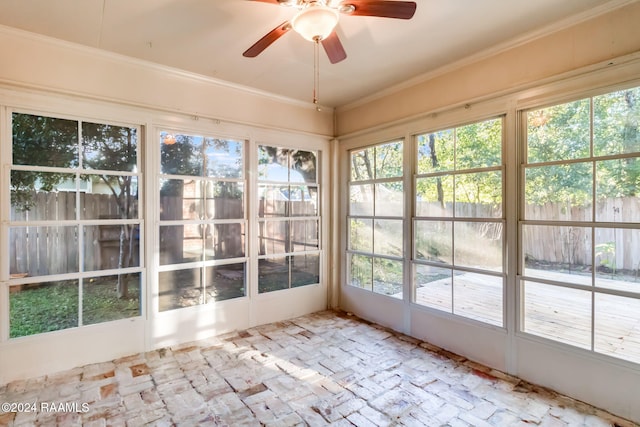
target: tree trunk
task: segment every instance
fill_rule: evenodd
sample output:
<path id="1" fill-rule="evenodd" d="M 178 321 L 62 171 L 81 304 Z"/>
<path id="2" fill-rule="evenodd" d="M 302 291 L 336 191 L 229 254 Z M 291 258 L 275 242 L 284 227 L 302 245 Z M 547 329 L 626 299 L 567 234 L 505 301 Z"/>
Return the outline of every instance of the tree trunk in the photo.
<path id="1" fill-rule="evenodd" d="M 435 137 L 432 132 L 429 136 L 429 144 L 431 156 L 432 165 L 435 171 L 439 165 L 436 152 L 435 145 Z M 438 201 L 440 204 L 442 209 L 446 208 L 445 207 L 443 190 L 441 178 L 439 176 L 436 178 L 437 192 Z"/>
<path id="2" fill-rule="evenodd" d="M 120 244 L 119 248 L 118 267 L 119 270 L 123 268 L 125 264 L 125 251 L 124 249 L 127 241 L 130 245 L 133 239 L 132 234 L 128 230 L 128 225 L 122 225 L 121 227 L 119 243 Z M 117 294 L 118 298 L 123 299 L 128 298 L 128 280 L 127 275 L 118 274 L 117 290 Z"/>

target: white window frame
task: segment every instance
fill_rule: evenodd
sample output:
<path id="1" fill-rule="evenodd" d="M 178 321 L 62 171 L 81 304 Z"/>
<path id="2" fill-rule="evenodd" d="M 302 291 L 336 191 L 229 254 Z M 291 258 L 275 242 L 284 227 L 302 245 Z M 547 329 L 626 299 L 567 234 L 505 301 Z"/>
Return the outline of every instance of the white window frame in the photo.
<path id="1" fill-rule="evenodd" d="M 595 215 L 595 202 L 592 206 L 592 217 L 590 221 L 565 220 L 540 220 L 524 218 L 525 206 L 525 172 L 530 167 L 542 167 L 549 164 L 569 164 L 586 163 L 591 165 L 593 172 L 599 161 L 634 157 L 640 160 L 640 156 L 627 153 L 622 154 L 598 156 L 593 153 L 593 97 L 623 90 L 640 87 L 640 81 L 600 86 L 594 85 L 594 88 L 565 94 L 561 92 L 522 103 L 517 110 L 518 134 L 518 199 L 519 203 L 517 227 L 518 252 L 517 259 L 517 305 L 516 334 L 536 342 L 540 342 L 581 354 L 587 354 L 591 357 L 629 366 L 640 366 L 640 360 L 632 361 L 595 350 L 595 342 L 596 328 L 595 324 L 596 310 L 595 298 L 597 294 L 618 296 L 640 300 L 640 293 L 594 286 L 596 282 L 595 267 L 595 230 L 599 228 L 633 229 L 640 230 L 640 219 L 636 222 L 617 222 L 598 221 Z M 526 276 L 523 243 L 523 228 L 527 225 L 536 225 L 589 228 L 591 237 L 591 246 L 592 273 L 589 280 L 592 285 L 585 285 L 577 283 L 567 283 L 543 278 Z M 527 113 L 538 109 L 589 99 L 590 110 L 589 125 L 589 142 L 590 152 L 588 156 L 570 160 L 527 163 Z M 561 289 L 589 292 L 591 296 L 589 349 L 534 333 L 525 331 L 525 282 L 557 287 Z M 595 172 L 592 177 L 593 192 L 592 201 L 596 198 L 595 190 L 596 179 Z M 585 76 L 589 80 L 595 76 Z"/>
<path id="2" fill-rule="evenodd" d="M 412 242 L 411 271 L 412 302 L 426 310 L 431 310 L 455 317 L 462 317 L 466 320 L 489 325 L 499 328 L 506 328 L 507 322 L 507 251 L 506 186 L 506 114 L 499 114 L 470 121 L 464 121 L 447 127 L 424 131 L 414 135 L 412 151 L 416 152 L 418 148 L 418 136 L 445 130 L 450 130 L 454 131 L 458 128 L 487 121 L 496 120 L 501 121 L 501 160 L 499 165 L 479 168 L 461 169 L 454 168 L 450 170 L 425 173 L 418 173 L 417 155 L 412 165 L 412 216 L 411 220 L 413 227 L 411 237 Z M 454 177 L 461 174 L 478 173 L 483 172 L 500 172 L 502 185 L 501 192 L 501 210 L 502 214 L 500 218 L 468 217 L 458 217 L 454 210 L 451 216 L 440 217 L 422 216 L 417 215 L 415 203 L 417 195 L 417 180 L 424 177 L 447 176 Z M 501 304 L 501 324 L 496 324 L 472 317 L 456 313 L 455 306 L 455 283 L 451 283 L 452 290 L 451 297 L 451 311 L 447 311 L 433 307 L 420 304 L 416 302 L 416 291 L 415 274 L 418 266 L 428 266 L 438 268 L 450 269 L 454 275 L 456 271 L 471 273 L 475 273 L 502 279 Z M 502 228 L 501 245 L 502 249 L 501 260 L 502 267 L 501 271 L 497 271 L 457 265 L 455 259 L 455 223 L 466 222 L 501 224 Z M 416 253 L 415 236 L 416 223 L 421 220 L 440 221 L 451 223 L 452 227 L 452 263 L 438 263 L 418 258 Z M 455 204 L 455 184 L 454 186 L 454 206 Z"/>
<path id="3" fill-rule="evenodd" d="M 16 278 L 10 278 L 9 256 L 7 256 L 0 267 L 0 280 L 5 286 L 4 291 L 0 286 L 0 292 L 7 296 L 12 286 L 16 286 L 66 280 L 78 280 L 78 326 L 74 327 L 13 338 L 9 336 L 10 325 L 9 298 L 0 298 L 0 304 L 4 315 L 0 321 L 0 343 L 8 341 L 37 339 L 44 334 L 62 333 L 74 329 L 81 329 L 95 325 L 95 323 L 84 325 L 83 320 L 83 281 L 95 277 L 101 277 L 125 274 L 139 274 L 139 303 L 140 311 L 137 316 L 99 323 L 123 322 L 133 319 L 143 319 L 146 315 L 145 268 L 145 241 L 144 226 L 145 199 L 144 184 L 145 177 L 144 168 L 144 125 L 106 118 L 102 119 L 95 119 L 79 112 L 69 114 L 65 113 L 54 113 L 27 107 L 2 107 L 3 136 L 9 142 L 2 147 L 3 171 L 3 188 L 9 188 L 11 170 L 22 170 L 67 173 L 78 177 L 85 172 L 92 175 L 101 173 L 114 176 L 129 176 L 136 177 L 138 186 L 138 201 L 137 218 L 112 220 L 106 219 L 82 219 L 79 181 L 76 181 L 75 198 L 76 219 L 70 220 L 41 220 L 15 221 L 10 218 L 10 191 L 3 192 L 2 209 L 0 213 L 1 225 L 0 238 L 2 242 L 9 242 L 9 229 L 15 227 L 78 226 L 78 271 L 76 272 Z M 13 165 L 12 146 L 12 118 L 13 113 L 41 116 L 78 122 L 78 145 L 82 145 L 82 123 L 103 124 L 133 128 L 137 129 L 137 143 L 136 170 L 132 172 L 87 169 L 81 168 L 81 158 L 78 168 L 68 168 L 22 165 Z M 82 227 L 87 226 L 114 225 L 137 225 L 139 230 L 139 266 L 119 269 L 111 269 L 83 271 L 84 260 Z"/>
<path id="4" fill-rule="evenodd" d="M 151 309 L 153 313 L 162 313 L 168 311 L 185 309 L 190 306 L 172 308 L 160 311 L 159 303 L 159 274 L 166 272 L 193 269 L 200 269 L 201 279 L 205 273 L 203 269 L 232 264 L 245 263 L 244 280 L 244 295 L 232 299 L 243 299 L 249 296 L 249 255 L 248 250 L 250 237 L 248 219 L 248 206 L 247 167 L 248 163 L 247 156 L 249 142 L 246 137 L 234 136 L 228 132 L 220 132 L 195 126 L 188 128 L 177 127 L 173 126 L 156 126 L 154 134 L 153 143 L 156 147 L 161 147 L 161 135 L 163 132 L 196 137 L 233 140 L 242 143 L 242 177 L 232 179 L 202 176 L 163 174 L 161 170 L 161 163 L 160 148 L 156 150 L 158 154 L 153 166 L 154 173 L 153 184 L 159 190 L 154 193 L 159 195 L 160 186 L 159 181 L 163 179 L 168 180 L 185 180 L 192 179 L 202 183 L 231 182 L 242 184 L 243 188 L 243 217 L 231 219 L 183 219 L 161 220 L 159 214 L 159 209 L 155 209 L 156 215 L 154 219 L 154 235 L 158 242 L 157 246 L 159 255 L 159 240 L 161 226 L 194 225 L 241 224 L 244 228 L 244 256 L 229 259 L 201 260 L 185 263 L 178 263 L 161 265 L 159 256 L 154 264 L 154 281 L 152 303 Z M 196 304 L 195 306 L 210 306 L 226 300 L 222 300 Z M 159 207 L 161 200 L 159 196 L 153 201 L 155 207 Z M 202 286 L 206 294 L 206 284 L 203 282 Z"/>
<path id="5" fill-rule="evenodd" d="M 408 243 L 407 234 L 403 232 L 402 249 L 402 256 L 375 253 L 375 220 L 382 220 L 401 221 L 403 231 L 406 229 L 408 215 L 407 206 L 407 171 L 406 167 L 407 161 L 410 157 L 407 153 L 410 146 L 405 138 L 392 138 L 371 144 L 358 146 L 347 151 L 348 163 L 346 201 L 347 214 L 345 228 L 345 237 L 346 259 L 344 267 L 346 271 L 346 280 L 345 285 L 373 293 L 388 298 L 394 298 L 393 296 L 378 292 L 373 289 L 366 289 L 352 285 L 351 260 L 353 256 L 363 256 L 371 259 L 372 267 L 371 276 L 374 280 L 373 265 L 376 259 L 385 260 L 402 263 L 403 282 L 405 282 L 408 273 L 407 262 L 408 253 L 406 249 Z M 402 147 L 402 164 L 403 174 L 397 177 L 387 177 L 366 179 L 357 181 L 352 181 L 352 168 L 351 157 L 354 152 L 380 147 L 391 143 L 399 143 Z M 376 205 L 376 192 L 375 188 L 377 184 L 396 183 L 402 183 L 403 212 L 401 216 L 376 215 L 375 209 Z M 360 220 L 358 219 L 371 220 L 372 224 L 371 233 L 372 231 L 371 242 L 372 248 L 370 252 L 356 250 L 350 248 L 351 224 L 351 219 Z M 358 185 L 370 185 L 374 187 L 373 194 L 372 207 L 373 211 L 371 215 L 361 215 L 352 213 L 350 209 L 350 201 L 351 187 Z M 404 288 L 400 300 L 406 299 L 406 293 Z M 376 170 L 375 155 L 373 159 L 373 170 Z"/>

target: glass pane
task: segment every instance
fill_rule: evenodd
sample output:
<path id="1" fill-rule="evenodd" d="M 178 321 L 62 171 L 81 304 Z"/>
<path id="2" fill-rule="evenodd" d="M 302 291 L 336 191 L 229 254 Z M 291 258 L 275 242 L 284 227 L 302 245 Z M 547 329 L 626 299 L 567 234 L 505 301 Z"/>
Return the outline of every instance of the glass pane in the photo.
<path id="1" fill-rule="evenodd" d="M 628 158 L 596 162 L 596 221 L 611 222 L 640 222 L 640 217 L 638 213 L 640 209 L 640 158 Z"/>
<path id="2" fill-rule="evenodd" d="M 90 271 L 134 267 L 140 266 L 140 239 L 139 226 L 132 224 L 104 224 L 106 225 L 86 226 L 83 227 L 84 244 L 84 271 Z"/>
<path id="3" fill-rule="evenodd" d="M 455 213 L 457 217 L 490 218 L 502 218 L 502 173 L 498 171 L 455 175 Z"/>
<path id="4" fill-rule="evenodd" d="M 375 178 L 377 179 L 395 177 L 402 177 L 403 173 L 403 145 L 402 141 L 398 141 L 375 146 L 376 160 Z"/>
<path id="5" fill-rule="evenodd" d="M 209 231 L 204 225 L 196 224 L 186 224 L 184 225 L 160 226 L 160 265 L 165 265 L 201 261 L 203 258 L 203 254 L 206 238 L 207 244 L 212 245 L 209 241 L 212 237 L 210 233 L 204 234 Z"/>
<path id="6" fill-rule="evenodd" d="M 369 219 L 350 219 L 349 226 L 349 250 L 368 252 L 373 253 L 373 220 Z"/>
<path id="7" fill-rule="evenodd" d="M 375 149 L 372 147 L 360 151 L 352 152 L 350 156 L 351 162 L 351 181 L 357 181 L 370 180 L 374 179 L 374 165 Z"/>
<path id="8" fill-rule="evenodd" d="M 415 302 L 421 305 L 449 312 L 453 311 L 452 300 L 452 273 L 450 269 L 421 265 L 415 265 Z"/>
<path id="9" fill-rule="evenodd" d="M 541 220 L 592 221 L 593 180 L 592 163 L 577 163 L 575 164 L 565 164 L 531 168 L 527 168 L 525 174 L 525 196 L 526 200 L 525 213 L 525 219 Z"/>
<path id="10" fill-rule="evenodd" d="M 9 232 L 9 264 L 11 277 L 22 276 L 38 276 L 79 272 L 78 241 L 78 226 L 40 227 L 10 227 Z"/>
<path id="11" fill-rule="evenodd" d="M 233 223 L 231 224 L 212 224 L 204 225 L 206 238 L 205 243 L 205 260 L 220 259 L 225 259 L 241 257 L 245 257 L 245 234 L 244 223 Z M 213 237 L 210 232 L 213 228 Z"/>
<path id="12" fill-rule="evenodd" d="M 397 298 L 402 299 L 403 295 L 403 262 L 379 258 L 373 258 L 373 292 L 390 296 Z"/>
<path id="13" fill-rule="evenodd" d="M 402 217 L 404 212 L 403 183 L 399 181 L 398 182 L 394 182 L 375 184 L 375 190 L 376 194 L 375 201 L 375 216 L 393 216 Z"/>
<path id="14" fill-rule="evenodd" d="M 455 272 L 453 278 L 453 313 L 462 316 L 498 326 L 503 326 L 503 279 L 500 277 L 490 276 L 481 274 L 464 272 Z"/>
<path id="15" fill-rule="evenodd" d="M 290 257 L 278 257 L 258 260 L 258 292 L 263 293 L 286 289 L 288 289 L 290 284 L 289 265 Z"/>
<path id="16" fill-rule="evenodd" d="M 173 134 L 166 132 L 161 132 L 160 136 L 161 152 L 161 174 L 196 176 L 202 176 L 204 167 L 203 144 L 203 137 L 177 134 Z"/>
<path id="17" fill-rule="evenodd" d="M 587 349 L 591 349 L 591 292 L 532 282 L 524 282 L 524 302 L 523 331 L 529 333 L 553 340 L 569 344 Z"/>
<path id="18" fill-rule="evenodd" d="M 291 287 L 297 287 L 320 283 L 320 255 L 310 255 L 297 255 L 290 257 L 291 267 Z"/>
<path id="19" fill-rule="evenodd" d="M 264 181 L 302 183 L 317 183 L 317 157 L 315 152 L 300 150 L 294 150 L 282 148 L 266 146 L 259 146 L 258 151 L 258 179 Z"/>
<path id="20" fill-rule="evenodd" d="M 595 263 L 596 267 L 595 282 L 596 286 L 630 292 L 640 292 L 640 245 L 640 229 L 619 229 L 595 228 Z"/>
<path id="21" fill-rule="evenodd" d="M 501 165 L 502 161 L 501 149 L 502 149 L 502 119 L 494 119 L 464 126 L 456 129 L 456 170 L 461 170 L 497 166 Z"/>
<path id="22" fill-rule="evenodd" d="M 258 188 L 259 196 L 259 216 L 261 217 L 288 216 L 288 196 L 289 186 L 285 185 L 270 185 L 260 184 Z"/>
<path id="23" fill-rule="evenodd" d="M 442 171 L 450 171 L 454 169 L 454 133 L 452 129 L 417 136 L 418 144 L 418 174 Z"/>
<path id="24" fill-rule="evenodd" d="M 245 263 L 237 263 L 205 268 L 206 282 L 206 293 L 207 303 L 214 301 L 221 301 L 246 296 L 245 287 L 246 267 Z"/>
<path id="25" fill-rule="evenodd" d="M 137 171 L 137 129 L 133 128 L 102 124 L 82 122 L 83 166 L 84 169 L 108 170 L 133 172 Z"/>
<path id="26" fill-rule="evenodd" d="M 288 198 L 290 201 L 290 215 L 295 216 L 314 216 L 318 215 L 318 191 L 317 187 L 301 186 L 290 186 L 288 190 Z"/>
<path id="27" fill-rule="evenodd" d="M 204 208 L 204 214 L 206 219 L 244 219 L 244 187 L 242 183 L 232 182 L 206 182 L 205 186 L 206 202 Z"/>
<path id="28" fill-rule="evenodd" d="M 12 120 L 13 141 L 12 142 L 13 164 L 20 165 L 45 166 L 67 168 L 77 168 L 79 163 L 78 146 L 78 122 L 74 120 L 68 120 L 27 114 L 13 113 Z"/>
<path id="29" fill-rule="evenodd" d="M 141 277 L 140 273 L 135 273 L 131 274 L 126 274 L 92 278 L 83 280 L 83 324 L 86 325 L 133 317 L 141 315 L 140 295 L 141 287 Z"/>
<path id="30" fill-rule="evenodd" d="M 290 222 L 288 221 L 262 221 L 258 223 L 259 253 L 261 255 L 278 254 L 282 254 L 291 252 L 290 231 Z"/>
<path id="31" fill-rule="evenodd" d="M 372 269 L 373 261 L 372 257 L 362 255 L 352 254 L 350 256 L 350 278 L 349 285 L 369 290 L 373 290 L 373 282 Z"/>
<path id="32" fill-rule="evenodd" d="M 113 219 L 117 218 L 128 219 L 133 219 L 138 218 L 138 180 L 136 176 L 83 175 L 81 183 L 87 190 L 80 192 L 80 206 L 82 214 L 82 219 Z"/>
<path id="33" fill-rule="evenodd" d="M 243 175 L 243 141 L 209 138 L 205 138 L 205 169 L 207 177 L 224 178 L 241 178 Z"/>
<path id="34" fill-rule="evenodd" d="M 415 244 L 416 258 L 421 259 L 448 264 L 453 264 L 452 250 L 453 246 L 453 231 L 452 223 L 448 221 L 416 221 L 414 226 L 415 239 L 414 237 Z"/>
<path id="35" fill-rule="evenodd" d="M 262 181 L 289 182 L 292 181 L 290 165 L 290 159 L 291 155 L 290 150 L 282 148 L 265 146 L 258 146 L 258 179 Z M 296 171 L 293 180 L 300 182 L 304 182 L 304 180 L 298 171 Z"/>
<path id="36" fill-rule="evenodd" d="M 427 217 L 449 217 L 453 216 L 453 177 L 449 175 L 435 177 L 421 178 L 416 179 L 416 216 Z"/>
<path id="37" fill-rule="evenodd" d="M 297 220 L 295 221 L 291 221 L 291 238 L 292 252 L 313 251 L 319 250 L 319 222 L 316 220 Z"/>
<path id="38" fill-rule="evenodd" d="M 201 181 L 195 180 L 186 180 L 160 179 L 160 220 L 174 220 L 201 219 L 203 214 L 203 209 L 201 189 Z"/>
<path id="39" fill-rule="evenodd" d="M 74 174 L 62 174 L 42 172 L 12 170 L 10 187 L 11 195 L 11 220 L 16 221 L 45 220 L 76 220 L 76 183 Z"/>
<path id="40" fill-rule="evenodd" d="M 301 182 L 313 184 L 317 183 L 317 157 L 315 152 L 300 150 L 291 150 L 291 165 L 290 182 Z"/>
<path id="41" fill-rule="evenodd" d="M 529 277 L 534 277 L 568 283 L 591 285 L 592 281 L 591 269 L 592 233 L 590 228 L 582 227 L 548 226 L 536 225 L 522 225 L 522 250 L 524 258 L 524 274 Z"/>
<path id="42" fill-rule="evenodd" d="M 584 99 L 573 102 L 527 112 L 527 154 L 529 163 L 586 158 L 590 153 L 590 99 Z"/>
<path id="43" fill-rule="evenodd" d="M 158 277 L 159 295 L 159 311 L 164 311 L 203 304 L 202 270 L 198 268 L 190 269 L 160 272 Z"/>
<path id="44" fill-rule="evenodd" d="M 482 222 L 456 222 L 454 225 L 454 261 L 455 265 L 495 271 L 502 271 L 503 257 L 502 244 L 503 240 L 502 237 L 503 227 L 502 223 Z"/>
<path id="45" fill-rule="evenodd" d="M 640 87 L 632 88 L 599 96 L 593 98 L 594 108 L 594 154 L 597 156 L 612 155 L 626 153 L 640 152 L 640 139 L 638 135 L 638 125 L 640 121 Z"/>
<path id="46" fill-rule="evenodd" d="M 374 253 L 384 255 L 403 257 L 403 220 L 382 220 L 376 219 L 374 223 L 375 224 L 374 233 Z"/>
<path id="47" fill-rule="evenodd" d="M 9 306 L 10 338 L 18 337 L 71 328 L 78 326 L 78 309 L 79 293 L 77 280 L 67 280 L 14 286 L 10 286 L 9 299 Z"/>
<path id="48" fill-rule="evenodd" d="M 595 293 L 594 322 L 594 351 L 634 362 L 640 362 L 640 330 L 638 326 L 638 313 L 640 313 L 640 300 L 618 296 Z"/>
<path id="49" fill-rule="evenodd" d="M 374 203 L 374 199 L 373 192 L 374 186 L 370 184 L 366 184 L 364 185 L 352 185 L 349 187 L 350 195 L 350 207 L 349 214 L 353 216 L 363 215 L 364 216 L 373 216 L 374 211 L 373 207 Z"/>

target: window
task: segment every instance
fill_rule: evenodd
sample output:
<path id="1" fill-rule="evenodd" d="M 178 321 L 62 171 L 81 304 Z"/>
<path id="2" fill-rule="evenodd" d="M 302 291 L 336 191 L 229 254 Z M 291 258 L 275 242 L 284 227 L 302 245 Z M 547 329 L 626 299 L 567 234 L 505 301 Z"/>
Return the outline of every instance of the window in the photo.
<path id="1" fill-rule="evenodd" d="M 159 219 L 160 258 L 159 275 L 159 311 L 164 311 L 246 296 L 246 239 L 244 168 L 244 141 L 195 135 L 177 134 L 164 131 L 160 133 Z"/>
<path id="2" fill-rule="evenodd" d="M 502 119 L 493 119 L 456 128 L 416 136 L 415 214 L 413 231 L 414 303 L 498 326 L 503 326 L 503 285 L 505 278 L 504 258 L 503 211 Z"/>
<path id="3" fill-rule="evenodd" d="M 316 152 L 260 145 L 258 151 L 258 293 L 264 293 L 320 283 L 320 231 L 319 198 L 320 190 L 317 173 L 318 157 Z"/>
<path id="4" fill-rule="evenodd" d="M 350 153 L 349 209 L 348 220 L 348 257 L 349 285 L 396 298 L 403 299 L 403 268 L 404 246 L 403 233 L 404 207 L 403 172 L 403 141 L 392 141 Z"/>
<path id="5" fill-rule="evenodd" d="M 640 318 L 640 250 L 640 87 L 524 112 L 526 123 L 526 139 L 523 169 L 524 182 L 522 190 L 524 199 L 519 230 L 522 242 L 521 261 L 521 296 L 522 300 L 521 329 L 525 332 L 585 349 L 640 363 L 640 333 L 636 327 Z"/>
<path id="6" fill-rule="evenodd" d="M 141 315 L 141 210 L 138 184 L 142 178 L 138 145 L 139 128 L 58 118 L 31 114 L 12 113 L 12 158 L 10 176 L 10 193 L 11 203 L 8 228 L 9 248 L 9 336 L 13 338 L 137 316 Z"/>

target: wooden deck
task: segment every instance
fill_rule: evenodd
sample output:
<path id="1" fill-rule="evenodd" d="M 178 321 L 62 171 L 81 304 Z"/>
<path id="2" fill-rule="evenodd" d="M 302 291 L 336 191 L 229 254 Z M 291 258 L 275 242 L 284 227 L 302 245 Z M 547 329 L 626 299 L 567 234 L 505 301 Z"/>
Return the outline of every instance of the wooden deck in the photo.
<path id="1" fill-rule="evenodd" d="M 522 291 L 524 298 L 521 311 L 521 327 L 524 332 L 561 342 L 633 362 L 640 363 L 640 299 L 629 298 L 543 284 L 535 282 L 525 282 Z M 502 280 L 494 277 L 469 273 L 454 276 L 453 291 L 449 279 L 443 279 L 421 285 L 416 289 L 416 303 L 502 327 L 503 298 Z M 629 290 L 630 282 L 610 280 L 598 284 L 603 287 Z M 562 281 L 563 274 L 544 272 L 547 279 L 553 273 L 555 280 Z"/>

